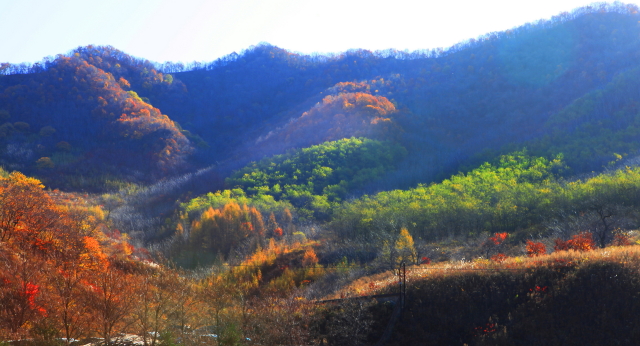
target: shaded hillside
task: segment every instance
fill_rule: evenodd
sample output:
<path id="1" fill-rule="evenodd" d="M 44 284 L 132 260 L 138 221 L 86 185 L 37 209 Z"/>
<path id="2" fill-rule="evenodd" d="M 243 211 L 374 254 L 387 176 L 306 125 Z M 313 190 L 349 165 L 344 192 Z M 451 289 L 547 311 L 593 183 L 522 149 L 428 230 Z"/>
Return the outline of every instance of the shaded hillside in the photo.
<path id="1" fill-rule="evenodd" d="M 596 11 L 576 10 L 574 14 L 504 32 L 488 35 L 437 59 L 411 61 L 414 73 L 401 74 L 385 81 L 387 96 L 411 111 L 413 115 L 400 120 L 400 124 L 405 131 L 405 145 L 410 152 L 405 172 L 398 174 L 398 182 L 405 186 L 425 181 L 423 177 L 432 177 L 436 174 L 455 173 L 463 165 L 475 166 L 492 157 L 488 155 L 481 161 L 473 161 L 474 154 L 512 144 L 511 151 L 553 131 L 553 127 L 543 125 L 547 120 L 581 97 L 606 85 L 617 75 L 623 75 L 636 66 L 637 57 L 640 52 L 638 37 L 637 14 L 635 10 L 625 13 L 623 6 L 600 13 Z M 584 156 L 587 168 L 602 159 Z M 618 93 L 627 94 L 634 91 L 618 84 Z M 582 117 L 582 123 L 597 123 L 598 119 Z M 594 141 L 589 144 L 597 152 L 600 143 Z M 557 143 L 545 142 L 546 149 Z"/>
<path id="2" fill-rule="evenodd" d="M 638 262 L 639 250 L 637 246 L 618 246 L 600 250 L 564 251 L 559 250 L 551 254 L 524 256 L 499 260 L 480 259 L 470 262 L 458 261 L 406 266 L 406 296 L 401 318 L 394 326 L 392 336 L 384 345 L 614 345 L 635 345 L 640 332 L 637 326 L 639 306 L 637 299 L 637 293 L 640 282 L 638 274 Z M 364 331 L 371 337 L 380 333 L 379 329 L 367 328 L 372 322 L 387 321 L 390 311 L 367 314 L 354 308 L 354 302 L 365 300 L 345 299 L 334 303 L 331 309 L 321 311 L 326 318 L 344 322 L 348 327 L 318 328 L 317 333 L 328 339 L 333 339 L 332 345 L 374 345 L 376 338 L 367 343 L 354 343 L 353 338 Z M 359 278 L 330 297 L 343 298 L 385 293 L 399 293 L 397 271 L 388 271 Z M 357 323 L 353 316 L 359 312 L 359 318 Z"/>
<path id="3" fill-rule="evenodd" d="M 467 265 L 459 270 L 425 270 L 415 269 L 407 291 L 406 309 L 394 332 L 390 345 L 427 344 L 468 345 L 633 345 L 640 335 L 637 325 L 640 308 L 637 301 L 637 293 L 640 283 L 637 268 L 637 248 L 612 248 L 608 253 L 603 252 L 586 254 L 561 252 L 541 258 L 506 262 L 495 266 L 496 270 L 473 270 L 482 267 L 480 263 Z"/>
<path id="4" fill-rule="evenodd" d="M 97 177 L 130 175 L 146 181 L 142 175 L 160 176 L 182 168 L 192 150 L 190 142 L 181 132 L 175 123 L 132 90 L 126 91 L 132 86 L 123 76 L 133 75 L 113 59 L 110 63 L 100 58 L 114 52 L 107 49 L 97 51 L 98 55 L 85 55 L 84 49 L 69 56 L 60 56 L 49 62 L 43 71 L 24 75 L 3 76 L 0 80 L 0 107 L 5 123 L 1 126 L 2 164 L 9 168 L 38 173 L 60 183 L 66 182 L 59 174 L 75 176 L 83 175 Z M 166 83 L 161 75 L 153 71 L 154 76 L 136 79 L 141 83 L 150 85 Z M 94 62 L 122 72 L 119 77 L 95 66 Z M 149 74 L 148 66 L 137 66 L 144 69 L 143 74 Z"/>
<path id="5" fill-rule="evenodd" d="M 573 102 L 565 108 L 551 116 L 544 125 L 546 134 L 540 139 L 534 141 L 529 144 L 531 151 L 543 155 L 558 153 L 563 153 L 569 166 L 576 172 L 597 171 L 620 159 L 621 155 L 636 154 L 640 148 L 640 124 L 638 99 L 640 95 L 640 85 L 638 81 L 640 74 L 640 68 L 633 68 L 617 76 L 603 88 L 590 92 Z"/>
<path id="6" fill-rule="evenodd" d="M 127 176 L 162 166 L 168 172 L 182 164 L 194 146 L 193 163 L 202 166 L 217 162 L 224 173 L 254 160 L 291 149 L 356 135 L 398 141 L 410 152 L 400 170 L 388 174 L 386 178 L 371 184 L 367 190 L 402 188 L 443 178 L 464 168 L 476 166 L 505 147 L 536 146 L 536 152 L 555 154 L 570 147 L 552 134 L 554 121 L 571 105 L 607 86 L 608 95 L 632 95 L 633 83 L 617 83 L 637 67 L 640 50 L 639 12 L 633 5 L 597 4 L 502 32 L 490 33 L 449 48 L 412 52 L 355 50 L 329 56 L 295 54 L 265 43 L 209 63 L 193 64 L 186 69 L 178 64 L 155 65 L 108 47 L 82 47 L 71 53 L 30 67 L 2 65 L 0 85 L 4 92 L 0 102 L 1 113 L 13 126 L 4 144 L 4 165 L 35 171 L 35 162 L 41 157 L 50 157 L 56 167 L 71 167 L 65 174 L 79 167 L 103 167 L 98 171 Z M 635 146 L 603 146 L 595 142 L 584 143 L 596 157 L 584 155 L 583 164 L 574 166 L 576 173 L 600 165 L 607 155 L 633 153 Z M 597 126 L 600 114 L 574 117 L 572 128 Z M 49 141 L 30 135 L 48 125 L 57 130 Z M 67 142 L 77 151 L 57 155 L 51 144 Z M 88 83 L 79 73 L 102 75 L 100 85 Z M 623 127 L 607 125 L 611 136 L 617 136 Z M 367 106 L 379 107 L 378 114 L 363 112 Z M 133 102 L 133 109 L 125 110 L 125 98 Z M 352 102 L 355 97 L 368 99 L 363 103 Z M 348 110 L 348 104 L 366 106 Z M 26 132 L 24 123 L 28 123 L 33 132 Z M 48 160 L 38 167 L 50 167 Z M 123 148 L 135 154 L 122 154 Z M 632 120 L 624 128 L 635 126 Z M 627 141 L 634 136 L 623 135 Z"/>
<path id="7" fill-rule="evenodd" d="M 394 126 L 404 131 L 400 140 L 410 153 L 401 171 L 391 174 L 377 189 L 404 187 L 446 176 L 465 166 L 482 163 L 472 158 L 484 150 L 496 150 L 513 143 L 524 145 L 550 133 L 551 128 L 543 126 L 549 118 L 582 97 L 606 85 L 635 66 L 640 52 L 637 8 L 625 5 L 597 4 L 559 15 L 550 20 L 529 24 L 503 32 L 489 34 L 464 42 L 449 49 L 404 53 L 391 50 L 379 52 L 356 50 L 333 56 L 302 56 L 268 45 L 262 45 L 176 75 L 186 84 L 189 95 L 172 114 L 186 128 L 214 145 L 212 155 L 221 160 L 236 152 L 238 157 L 257 154 L 266 155 L 281 153 L 289 145 L 303 145 L 304 141 L 286 140 L 296 125 L 314 124 L 302 115 L 318 112 L 326 95 L 336 95 L 335 86 L 350 82 L 365 86 L 356 91 L 387 98 L 402 115 L 394 120 Z M 345 129 L 336 123 L 319 122 L 318 133 L 325 133 L 327 125 L 334 134 Z M 256 139 L 272 136 L 280 133 L 273 148 Z M 320 137 L 310 125 L 307 131 L 298 130 L 303 139 L 308 134 Z M 328 115 L 344 113 L 342 109 L 331 109 Z M 172 105 L 164 101 L 161 109 L 171 109 Z"/>

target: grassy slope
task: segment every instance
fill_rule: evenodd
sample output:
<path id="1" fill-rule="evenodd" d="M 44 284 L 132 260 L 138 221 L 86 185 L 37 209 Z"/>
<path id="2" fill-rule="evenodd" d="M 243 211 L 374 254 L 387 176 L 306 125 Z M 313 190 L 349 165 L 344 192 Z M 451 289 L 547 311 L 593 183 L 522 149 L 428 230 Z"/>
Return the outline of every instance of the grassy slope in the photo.
<path id="1" fill-rule="evenodd" d="M 640 289 L 640 246 L 606 248 L 587 252 L 561 251 L 534 258 L 520 257 L 510 258 L 501 263 L 484 260 L 469 262 L 444 262 L 407 268 L 408 287 L 406 308 L 400 321 L 396 326 L 390 345 L 411 345 L 422 344 L 445 345 L 629 345 L 640 338 L 640 300 L 638 296 Z M 345 290 L 360 295 L 371 293 L 370 287 L 377 287 L 376 292 L 397 291 L 397 278 L 390 272 L 373 277 L 361 278 Z"/>

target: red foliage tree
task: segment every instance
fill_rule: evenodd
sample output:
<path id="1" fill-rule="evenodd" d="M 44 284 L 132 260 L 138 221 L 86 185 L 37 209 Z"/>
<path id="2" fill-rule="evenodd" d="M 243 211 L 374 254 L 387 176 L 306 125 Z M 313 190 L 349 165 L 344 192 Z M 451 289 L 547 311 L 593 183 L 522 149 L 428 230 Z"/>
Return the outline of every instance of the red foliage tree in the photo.
<path id="1" fill-rule="evenodd" d="M 595 249 L 596 245 L 592 235 L 590 232 L 583 232 L 578 234 L 573 235 L 571 239 L 564 241 L 561 239 L 556 239 L 554 249 L 557 251 L 567 250 L 584 251 L 589 251 Z"/>
<path id="2" fill-rule="evenodd" d="M 501 233 L 494 233 L 494 235 L 490 237 L 481 244 L 481 247 L 486 253 L 487 258 L 489 258 L 491 253 L 498 252 L 501 246 L 508 236 L 508 232 L 503 232 Z"/>
<path id="3" fill-rule="evenodd" d="M 526 252 L 528 257 L 534 257 L 546 254 L 546 245 L 541 242 L 536 242 L 529 240 L 527 240 L 526 247 Z"/>
<path id="4" fill-rule="evenodd" d="M 508 233 L 507 232 L 504 232 L 500 233 L 495 233 L 494 236 L 488 238 L 496 246 L 502 244 L 507 237 L 508 237 Z"/>

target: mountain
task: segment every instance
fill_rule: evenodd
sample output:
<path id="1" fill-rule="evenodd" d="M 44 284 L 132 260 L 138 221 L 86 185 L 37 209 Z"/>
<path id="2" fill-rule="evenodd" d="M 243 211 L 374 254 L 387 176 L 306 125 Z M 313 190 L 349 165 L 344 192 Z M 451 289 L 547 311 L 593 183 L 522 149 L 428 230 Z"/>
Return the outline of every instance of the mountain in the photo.
<path id="1" fill-rule="evenodd" d="M 54 185 L 74 187 L 66 176 L 102 176 L 84 186 L 105 189 L 105 180 L 152 181 L 190 168 L 216 164 L 223 177 L 253 160 L 342 138 L 359 137 L 394 141 L 406 148 L 409 153 L 397 169 L 362 189 L 369 191 L 405 188 L 438 180 L 461 170 L 469 170 L 486 160 L 528 146 L 532 153 L 551 157 L 565 151 L 575 152 L 575 141 L 563 135 L 570 131 L 572 138 L 595 138 L 589 130 L 609 118 L 600 136 L 607 141 L 583 141 L 581 159 L 569 162 L 574 174 L 598 169 L 618 155 L 634 154 L 638 148 L 632 144 L 634 120 L 616 121 L 609 115 L 633 112 L 634 75 L 640 53 L 638 10 L 633 5 L 595 4 L 546 20 L 468 40 L 450 48 L 414 52 L 354 50 L 328 56 L 295 54 L 265 43 L 209 63 L 184 66 L 169 63 L 160 65 L 130 56 L 111 47 L 83 47 L 32 66 L 2 64 L 0 111 L 6 122 L 0 130 L 2 136 L 2 164 L 8 168 L 26 170 Z M 601 93 L 617 96 L 614 103 Z"/>
<path id="2" fill-rule="evenodd" d="M 114 49 L 86 47 L 78 49 L 67 56 L 59 56 L 45 63 L 41 70 L 26 74 L 4 76 L 0 81 L 0 107 L 5 122 L 0 131 L 3 147 L 2 162 L 7 168 L 38 172 L 53 181 L 57 179 L 68 182 L 62 175 L 70 175 L 77 179 L 78 175 L 102 177 L 129 175 L 149 175 L 158 177 L 170 172 L 182 169 L 186 159 L 193 149 L 191 143 L 180 130 L 178 125 L 130 88 L 132 84 L 142 91 L 150 90 L 158 94 L 173 87 L 179 89 L 178 85 L 172 86 L 170 79 L 153 69 L 148 62 L 137 61 Z"/>

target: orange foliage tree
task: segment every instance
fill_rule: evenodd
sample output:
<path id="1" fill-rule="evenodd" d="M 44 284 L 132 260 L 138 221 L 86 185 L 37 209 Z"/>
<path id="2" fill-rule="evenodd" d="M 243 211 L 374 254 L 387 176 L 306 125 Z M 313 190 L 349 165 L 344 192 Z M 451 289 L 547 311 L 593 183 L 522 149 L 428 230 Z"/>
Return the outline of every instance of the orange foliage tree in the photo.
<path id="1" fill-rule="evenodd" d="M 536 242 L 529 240 L 527 240 L 526 245 L 526 252 L 528 257 L 534 257 L 546 254 L 546 246 L 541 242 Z"/>
<path id="2" fill-rule="evenodd" d="M 281 237 L 282 235 L 282 230 L 278 224 L 274 213 L 272 211 L 269 216 L 267 224 L 267 232 L 268 230 L 267 236 L 270 237 Z"/>
<path id="3" fill-rule="evenodd" d="M 319 261 L 317 256 L 315 252 L 312 247 L 307 247 L 305 250 L 302 261 L 302 265 L 305 267 L 311 267 L 315 266 L 318 262 Z"/>
<path id="4" fill-rule="evenodd" d="M 593 238 L 592 233 L 588 232 L 584 232 L 574 235 L 573 235 L 571 239 L 565 241 L 561 239 L 556 239 L 554 249 L 557 251 L 565 250 L 588 251 L 592 250 L 596 248 L 596 244 Z"/>
<path id="5" fill-rule="evenodd" d="M 26 322 L 47 314 L 44 306 L 38 302 L 42 298 L 41 289 L 45 269 L 38 259 L 44 260 L 45 256 L 55 253 L 59 243 L 55 236 L 63 216 L 43 190 L 43 186 L 37 179 L 29 178 L 16 171 L 5 178 L 0 178 L 0 247 L 4 250 L 0 252 L 0 280 L 2 284 L 0 290 L 0 323 L 9 329 L 11 333 L 17 333 Z"/>
<path id="6" fill-rule="evenodd" d="M 42 250 L 50 244 L 45 233 L 53 227 L 58 220 L 57 213 L 50 198 L 43 190 L 44 186 L 36 179 L 27 177 L 18 172 L 13 172 L 8 177 L 0 179 L 0 216 L 0 242 L 29 243 L 30 247 Z"/>
<path id="7" fill-rule="evenodd" d="M 87 241 L 88 234 L 93 228 L 93 219 L 77 211 L 55 205 L 38 179 L 29 178 L 18 172 L 13 172 L 8 177 L 0 178 L 0 247 L 6 250 L 0 262 L 0 278 L 4 284 L 1 290 L 0 318 L 5 326 L 13 333 L 17 333 L 27 322 L 45 318 L 53 325 L 61 329 L 67 338 L 79 335 L 81 321 L 86 320 L 83 307 L 81 282 L 93 267 L 91 263 L 96 261 L 93 247 L 100 247 L 96 242 Z"/>
<path id="8" fill-rule="evenodd" d="M 508 233 L 506 232 L 502 232 L 500 233 L 496 233 L 493 235 L 495 236 L 489 237 L 489 239 L 493 244 L 497 246 L 501 244 L 505 241 L 508 236 Z"/>
<path id="9" fill-rule="evenodd" d="M 232 247 L 236 246 L 243 240 L 251 236 L 258 234 L 265 228 L 262 222 L 262 217 L 259 211 L 253 207 L 249 207 L 245 205 L 241 206 L 234 201 L 227 203 L 222 209 L 216 209 L 210 208 L 202 213 L 199 219 L 195 220 L 192 224 L 190 241 L 193 247 L 198 247 L 223 254 L 227 253 Z M 253 222 L 259 227 L 256 229 Z"/>
<path id="10" fill-rule="evenodd" d="M 0 271 L 0 326 L 6 328 L 15 337 L 22 337 L 26 334 L 20 332 L 21 328 L 29 321 L 36 321 L 45 316 L 47 312 L 44 306 L 40 283 L 42 280 L 43 273 L 38 262 L 32 260 L 24 256 L 3 253 L 3 255 Z"/>
<path id="11" fill-rule="evenodd" d="M 142 336 L 145 345 L 157 345 L 160 333 L 167 329 L 168 318 L 172 311 L 174 297 L 173 290 L 179 287 L 174 286 L 177 279 L 176 274 L 159 268 L 150 269 L 142 273 L 137 280 L 136 289 L 135 293 L 139 298 L 133 310 L 135 324 L 138 335 Z"/>
<path id="12" fill-rule="evenodd" d="M 137 297 L 134 293 L 134 289 L 136 282 L 133 274 L 127 273 L 116 267 L 112 262 L 89 278 L 88 283 L 89 288 L 87 294 L 88 303 L 93 312 L 94 320 L 94 329 L 99 330 L 107 345 L 109 344 L 115 330 L 131 312 L 134 306 Z"/>

